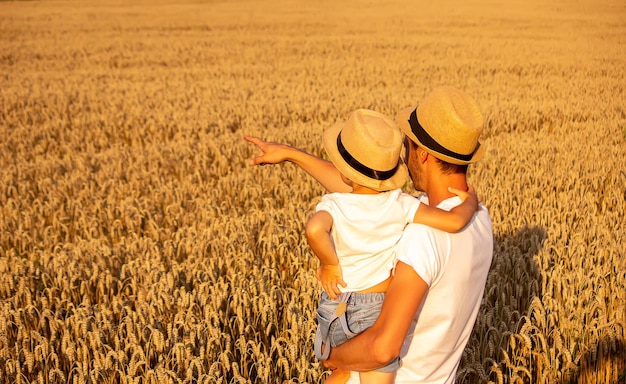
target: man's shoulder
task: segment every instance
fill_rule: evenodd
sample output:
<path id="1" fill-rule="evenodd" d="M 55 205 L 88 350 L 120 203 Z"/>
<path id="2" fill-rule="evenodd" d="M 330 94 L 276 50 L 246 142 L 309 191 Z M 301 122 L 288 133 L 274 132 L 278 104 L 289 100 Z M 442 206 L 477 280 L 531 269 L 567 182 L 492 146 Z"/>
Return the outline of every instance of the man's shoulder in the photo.
<path id="1" fill-rule="evenodd" d="M 398 255 L 405 254 L 419 254 L 426 258 L 426 254 L 432 254 L 435 249 L 439 249 L 439 244 L 444 244 L 449 242 L 445 240 L 450 234 L 447 232 L 430 227 L 424 224 L 411 223 L 406 226 L 397 246 L 397 251 Z"/>
<path id="2" fill-rule="evenodd" d="M 400 242 L 409 242 L 425 244 L 440 241 L 451 241 L 455 242 L 460 241 L 471 241 L 482 240 L 484 236 L 492 236 L 492 223 L 489 213 L 486 208 L 481 205 L 471 221 L 463 230 L 453 233 L 448 232 L 428 226 L 424 224 L 416 223 L 411 223 L 406 226 Z"/>
<path id="3" fill-rule="evenodd" d="M 433 234 L 439 233 L 442 234 L 448 234 L 448 232 L 431 227 L 425 224 L 417 223 L 409 223 L 405 228 L 404 232 L 403 237 L 413 238 L 419 234 L 426 234 L 424 233 Z"/>

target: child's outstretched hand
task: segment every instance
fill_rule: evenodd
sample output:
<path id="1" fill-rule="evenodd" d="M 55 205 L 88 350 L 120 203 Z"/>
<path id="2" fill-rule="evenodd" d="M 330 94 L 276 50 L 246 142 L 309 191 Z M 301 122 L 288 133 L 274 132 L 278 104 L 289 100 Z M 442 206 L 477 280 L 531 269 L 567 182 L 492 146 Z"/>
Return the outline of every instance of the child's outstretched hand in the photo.
<path id="1" fill-rule="evenodd" d="M 255 145 L 260 149 L 261 153 L 252 158 L 249 162 L 252 165 L 276 164 L 287 160 L 287 157 L 289 146 L 280 143 L 268 142 L 256 137 L 250 136 L 244 136 L 245 140 Z"/>
<path id="2" fill-rule="evenodd" d="M 453 187 L 448 187 L 448 191 L 457 195 L 464 203 L 467 199 L 470 204 L 474 205 L 475 209 L 478 210 L 478 198 L 475 190 L 472 185 L 468 185 L 468 191 L 464 191 Z"/>
<path id="3" fill-rule="evenodd" d="M 339 264 L 335 265 L 326 265 L 322 264 L 317 271 L 317 277 L 320 281 L 324 290 L 329 297 L 333 300 L 337 300 L 338 296 L 341 292 L 338 286 L 346 287 L 347 285 L 343 279 L 341 267 Z"/>

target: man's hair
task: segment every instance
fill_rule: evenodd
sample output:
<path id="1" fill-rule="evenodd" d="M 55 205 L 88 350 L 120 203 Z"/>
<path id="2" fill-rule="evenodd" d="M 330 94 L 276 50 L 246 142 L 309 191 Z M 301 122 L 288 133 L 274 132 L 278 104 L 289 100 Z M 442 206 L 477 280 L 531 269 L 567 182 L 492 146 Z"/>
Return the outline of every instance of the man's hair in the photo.
<path id="1" fill-rule="evenodd" d="M 449 174 L 460 173 L 467 174 L 468 164 L 466 164 L 462 165 L 449 163 L 436 158 L 440 166 L 441 171 L 445 174 Z"/>
<path id="2" fill-rule="evenodd" d="M 433 156 L 437 161 L 443 174 L 449 174 L 460 173 L 467 174 L 468 164 L 461 165 L 449 163 L 437 158 Z M 419 148 L 419 145 L 407 137 L 406 139 L 410 144 L 412 150 Z"/>

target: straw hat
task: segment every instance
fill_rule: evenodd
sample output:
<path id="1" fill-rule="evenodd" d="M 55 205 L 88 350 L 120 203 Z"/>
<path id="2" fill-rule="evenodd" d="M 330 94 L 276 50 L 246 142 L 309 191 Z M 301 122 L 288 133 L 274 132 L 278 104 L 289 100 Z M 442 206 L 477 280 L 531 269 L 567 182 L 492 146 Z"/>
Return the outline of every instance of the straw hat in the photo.
<path id="1" fill-rule="evenodd" d="M 443 161 L 454 164 L 468 164 L 478 161 L 484 156 L 485 148 L 478 141 L 483 125 L 483 118 L 477 103 L 467 94 L 453 87 L 445 86 L 436 88 L 417 106 L 406 108 L 397 113 L 396 119 L 398 126 L 407 136 L 430 154 Z"/>
<path id="2" fill-rule="evenodd" d="M 401 188 L 407 180 L 408 172 L 405 165 L 400 159 L 400 154 L 404 135 L 399 130 L 392 119 L 375 111 L 364 109 L 359 109 L 351 113 L 346 122 L 337 124 L 327 129 L 323 135 L 323 145 L 330 159 L 341 173 L 354 182 L 379 191 L 383 191 Z"/>

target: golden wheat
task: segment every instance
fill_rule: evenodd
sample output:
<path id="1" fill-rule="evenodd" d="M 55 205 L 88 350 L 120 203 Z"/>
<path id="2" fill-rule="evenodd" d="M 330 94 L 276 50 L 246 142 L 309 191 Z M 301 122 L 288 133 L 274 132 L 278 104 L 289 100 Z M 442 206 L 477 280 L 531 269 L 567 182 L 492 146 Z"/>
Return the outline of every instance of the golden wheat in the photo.
<path id="1" fill-rule="evenodd" d="M 626 230 L 626 197 L 625 28 L 626 6 L 615 1 L 507 2 L 506 7 L 491 3 L 453 0 L 433 4 L 403 0 L 375 3 L 363 1 L 304 3 L 292 0 L 240 2 L 80 2 L 0 2 L 0 356 L 0 382 L 31 383 L 321 383 L 327 375 L 312 353 L 317 299 L 316 262 L 303 235 L 303 226 L 324 190 L 293 164 L 251 168 L 246 165 L 254 150 L 241 139 L 245 133 L 289 143 L 321 156 L 320 133 L 356 108 L 371 108 L 393 116 L 398 109 L 415 103 L 434 86 L 451 83 L 477 98 L 485 115 L 486 158 L 470 170 L 470 180 L 494 218 L 494 258 L 479 316 L 456 377 L 458 383 L 613 383 L 626 381 Z"/>

